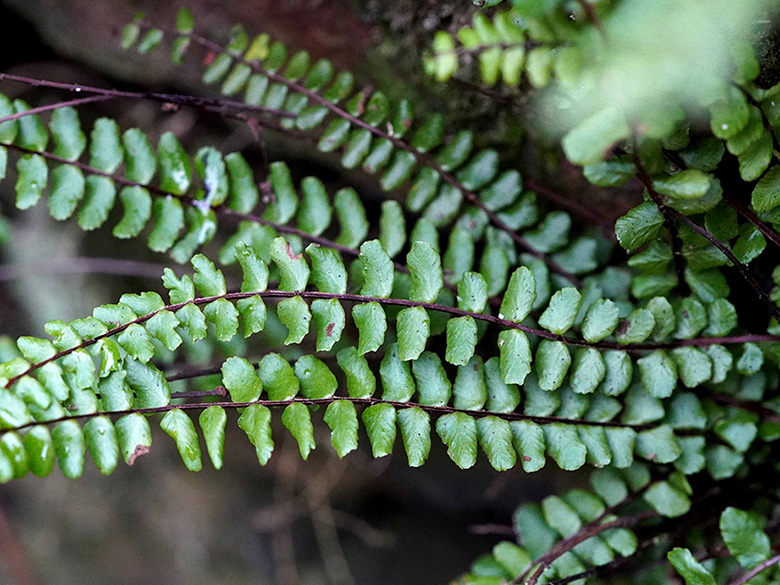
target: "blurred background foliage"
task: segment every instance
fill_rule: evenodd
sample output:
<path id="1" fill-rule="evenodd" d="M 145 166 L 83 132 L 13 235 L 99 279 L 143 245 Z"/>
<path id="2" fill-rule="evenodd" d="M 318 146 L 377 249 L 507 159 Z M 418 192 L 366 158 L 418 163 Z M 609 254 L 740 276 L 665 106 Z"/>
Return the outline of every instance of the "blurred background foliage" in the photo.
<path id="1" fill-rule="evenodd" d="M 519 503 L 571 487 L 575 478 L 552 470 L 529 476 L 518 470 L 498 476 L 483 460 L 466 475 L 447 460 L 439 444 L 424 469 L 409 469 L 402 453 L 377 461 L 359 451 L 340 461 L 329 449 L 320 449 L 304 465 L 291 439 L 283 443 L 267 468 L 259 468 L 251 444 L 233 437 L 224 470 L 189 474 L 180 463 L 173 444 L 156 429 L 154 453 L 106 478 L 92 468 L 76 483 L 58 474 L 13 482 L 0 488 L 0 583 L 11 585 L 108 583 L 121 584 L 388 584 L 444 583 L 463 572 L 474 558 L 511 534 L 511 514 Z M 413 96 L 420 110 L 446 108 L 454 112 L 449 123 L 478 129 L 481 140 L 516 145 L 520 135 L 494 103 L 478 92 L 434 84 L 421 70 L 422 53 L 438 29 L 454 30 L 470 21 L 475 8 L 462 0 L 430 1 L 262 0 L 223 2 L 192 0 L 187 3 L 208 37 L 223 38 L 236 21 L 354 71 L 362 83 L 376 86 L 392 96 Z M 8 217 L 14 239 L 2 248 L 0 271 L 0 331 L 12 335 L 41 335 L 44 321 L 87 316 L 96 305 L 115 301 L 121 293 L 154 288 L 169 258 L 151 254 L 140 241 L 118 242 L 107 229 L 86 235 L 73 225 L 53 222 L 41 205 L 22 214 L 14 212 L 12 183 L 6 181 L 0 190 L 0 212 Z M 141 8 L 151 22 L 171 23 L 180 4 L 150 0 L 4 0 L 0 5 L 0 71 L 47 79 L 113 87 L 202 94 L 195 68 L 174 71 L 164 54 L 140 56 L 120 50 L 117 31 Z M 246 128 L 193 110 L 165 111 L 154 103 L 113 102 L 83 111 L 86 116 L 110 115 L 124 127 L 140 126 L 153 140 L 172 129 L 191 153 L 207 143 L 225 151 L 242 150 L 259 170 L 269 161 L 284 158 L 299 175 L 315 174 L 337 186 L 352 182 L 365 198 L 379 193 L 372 179 L 360 174 L 349 176 L 307 146 L 264 135 L 259 143 Z M 52 92 L 4 82 L 2 92 L 37 104 L 62 99 Z M 534 153 L 527 164 L 536 165 L 541 158 Z"/>

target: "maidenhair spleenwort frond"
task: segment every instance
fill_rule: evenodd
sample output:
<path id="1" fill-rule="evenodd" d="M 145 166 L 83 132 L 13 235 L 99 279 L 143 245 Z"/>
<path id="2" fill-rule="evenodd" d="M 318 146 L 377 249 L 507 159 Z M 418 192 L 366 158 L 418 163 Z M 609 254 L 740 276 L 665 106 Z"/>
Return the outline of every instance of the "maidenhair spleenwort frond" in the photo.
<path id="1" fill-rule="evenodd" d="M 0 366 L 0 421 L 6 448 L 2 478 L 50 470 L 55 454 L 66 476 L 81 475 L 86 446 L 103 472 L 113 471 L 120 451 L 128 462 L 149 448 L 149 425 L 144 415 L 166 412 L 160 426 L 175 439 L 187 468 L 201 468 L 200 444 L 187 410 L 202 410 L 200 422 L 213 463 L 220 467 L 226 408 L 245 408 L 239 421 L 265 464 L 272 450 L 269 407 L 284 407 L 282 421 L 298 441 L 303 458 L 315 447 L 309 406 L 326 405 L 325 421 L 333 430 L 332 443 L 341 457 L 357 446 L 358 405 L 375 457 L 391 453 L 398 428 L 411 465 L 422 465 L 429 454 L 432 427 L 447 446 L 450 457 L 462 468 L 473 466 L 480 446 L 495 469 L 509 469 L 519 461 L 528 472 L 542 468 L 547 454 L 563 469 L 576 469 L 587 463 L 627 468 L 638 456 L 659 463 L 672 463 L 689 473 L 707 467 L 716 478 L 724 471 L 708 454 L 715 449 L 730 452 L 729 466 L 737 466 L 756 435 L 758 417 L 739 411 L 706 413 L 695 393 L 678 393 L 666 402 L 679 377 L 691 389 L 710 381 L 725 382 L 734 361 L 741 372 L 759 372 L 763 361 L 759 347 L 739 336 L 646 342 L 637 330 L 653 333 L 653 311 L 639 308 L 620 324 L 612 301 L 594 301 L 585 313 L 594 319 L 603 312 L 614 313 L 614 322 L 600 315 L 598 332 L 585 325 L 585 339 L 566 336 L 581 306 L 580 294 L 571 287 L 555 294 L 539 319 L 541 329 L 522 324 L 536 298 L 533 273 L 525 267 L 514 272 L 498 318 L 484 313 L 488 293 L 482 276 L 468 272 L 459 283 L 459 307 L 437 304 L 444 285 L 440 257 L 427 242 L 415 242 L 407 257 L 408 275 L 396 273 L 388 255 L 376 239 L 362 245 L 359 276 L 352 280 L 335 250 L 311 245 L 300 255 L 281 237 L 271 242 L 269 267 L 247 245 L 237 244 L 235 253 L 243 272 L 241 292 L 228 293 L 224 275 L 203 255 L 193 257 L 194 277 L 177 277 L 168 269 L 163 279 L 171 305 L 154 292 L 123 295 L 118 304 L 100 306 L 91 317 L 70 322 L 52 321 L 45 326 L 52 340 L 23 337 L 16 342 L 20 355 Z M 269 300 L 277 301 L 275 315 L 289 332 L 284 344 L 305 343 L 313 321 L 318 351 L 335 349 L 340 375 L 314 354 L 303 355 L 292 364 L 279 353 L 266 353 L 255 366 L 240 355 L 228 358 L 221 367 L 222 383 L 232 402 L 174 404 L 166 375 L 153 364 L 157 355 L 180 348 L 183 336 L 195 341 L 206 337 L 211 327 L 218 340 L 229 341 L 241 331 L 246 338 L 265 329 Z M 702 306 L 689 299 L 677 325 L 678 333 L 695 326 L 689 318 L 708 320 Z M 455 367 L 450 374 L 438 354 L 425 350 L 430 336 L 443 338 L 445 361 Z M 342 339 L 348 309 L 359 334 L 355 346 Z M 713 423 L 713 432 L 729 445 L 707 445 L 703 435 Z M 385 349 L 377 373 L 365 356 L 381 348 Z M 480 336 L 494 339 L 494 350 L 475 353 Z M 388 311 L 395 308 L 395 335 L 388 335 Z M 737 360 L 725 344 L 736 343 L 744 349 Z M 404 296 L 393 296 L 399 278 L 406 280 Z M 267 290 L 269 279 L 279 280 L 278 290 Z M 634 363 L 642 375 L 632 383 Z M 622 404 L 612 396 L 627 392 Z"/>
<path id="2" fill-rule="evenodd" d="M 0 180 L 6 176 L 9 152 L 17 153 L 16 206 L 27 210 L 48 193 L 49 213 L 60 221 L 75 215 L 81 229 L 92 230 L 103 224 L 119 201 L 125 213 L 112 231 L 120 239 L 140 236 L 151 219 L 154 228 L 148 233 L 148 247 L 157 252 L 169 251 L 176 261 L 185 263 L 198 248 L 215 237 L 220 217 L 243 221 L 219 256 L 222 263 L 233 263 L 233 245 L 240 240 L 252 245 L 266 261 L 268 242 L 281 233 L 356 256 L 370 234 L 365 208 L 357 193 L 351 188 L 340 189 L 332 199 L 319 179 L 308 177 L 297 188 L 285 163 L 272 163 L 266 181 L 259 181 L 240 152 L 225 155 L 207 146 L 190 158 L 172 132 L 161 135 L 156 150 L 142 131 L 136 128 L 122 132 L 111 118 L 98 118 L 87 139 L 75 110 L 69 106 L 57 107 L 47 128 L 23 101 L 10 101 L 0 94 Z M 490 190 L 480 192 L 486 204 L 507 212 L 505 219 L 516 229 L 525 229 L 524 239 L 549 255 L 544 257 L 571 275 L 592 272 L 603 262 L 605 242 L 597 235 L 583 235 L 571 240 L 572 219 L 565 211 L 542 212 L 533 192 L 523 192 L 519 174 L 512 170 Z M 505 288 L 509 271 L 521 262 L 533 266 L 539 280 L 547 280 L 547 267 L 536 255 L 517 253 L 515 240 L 488 223 L 486 214 L 465 212 L 453 225 L 444 259 L 448 285 L 455 285 L 463 272 L 474 268 L 476 242 L 485 241 L 478 264 L 487 281 L 491 297 L 497 295 Z M 441 246 L 436 222 L 423 215 L 407 230 L 408 215 L 396 201 L 382 203 L 378 239 L 393 258 L 411 241 L 427 241 L 438 250 Z M 60 87 L 64 84 L 14 77 L 16 81 Z M 339 229 L 333 240 L 323 236 L 338 217 Z M 89 92 L 96 88 L 66 86 Z M 264 191 L 261 199 L 258 183 Z"/>
<path id="3" fill-rule="evenodd" d="M 473 153 L 474 134 L 464 129 L 445 142 L 445 116 L 436 113 L 420 123 L 415 123 L 411 104 L 404 100 L 394 109 L 383 92 L 363 90 L 353 93 L 354 76 L 346 71 L 336 74 L 327 59 L 311 64 L 308 53 L 300 52 L 289 58 L 287 48 L 262 33 L 251 41 L 241 25 L 233 29 L 230 42 L 225 47 L 195 34 L 189 26 L 169 33 L 178 36 L 173 44 L 174 62 L 182 56 L 182 47 L 194 43 L 209 51 L 209 63 L 203 75 L 205 84 L 221 83 L 221 92 L 230 97 L 243 91 L 246 103 L 284 111 L 297 117 L 279 120 L 280 126 L 316 137 L 318 149 L 324 152 L 342 151 L 341 163 L 348 168 L 359 167 L 370 173 L 383 172 L 379 183 L 388 192 L 408 185 L 407 207 L 441 229 L 457 220 L 457 225 L 468 228 L 477 240 L 483 238 L 485 225 L 490 224 L 507 235 L 520 249 L 545 263 L 550 270 L 578 287 L 582 283 L 576 275 L 594 270 L 593 259 L 586 263 L 565 262 L 570 255 L 584 255 L 595 259 L 595 250 L 589 239 L 575 241 L 560 258 L 550 257 L 568 243 L 568 239 L 558 240 L 544 230 L 562 234 L 569 231 L 570 219 L 562 219 L 559 211 L 543 218 L 527 215 L 527 199 L 522 197 L 522 180 L 517 170 L 500 171 L 499 153 L 489 148 Z M 138 40 L 141 30 L 151 27 L 137 21 L 125 28 L 124 47 L 132 47 Z M 164 36 L 162 29 L 152 27 L 139 43 L 139 48 L 148 49 L 143 40 L 152 37 L 156 47 Z M 527 230 L 542 219 L 536 230 Z"/>

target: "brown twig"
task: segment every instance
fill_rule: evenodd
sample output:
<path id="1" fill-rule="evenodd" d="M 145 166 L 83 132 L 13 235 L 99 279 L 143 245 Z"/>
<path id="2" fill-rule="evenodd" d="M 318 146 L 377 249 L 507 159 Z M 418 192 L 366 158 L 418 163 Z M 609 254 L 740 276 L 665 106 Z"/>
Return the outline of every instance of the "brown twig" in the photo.
<path id="1" fill-rule="evenodd" d="M 275 117 L 296 118 L 296 114 L 283 110 L 231 100 L 154 92 L 137 92 L 96 87 L 79 84 L 56 82 L 5 73 L 0 73 L 0 81 L 7 80 L 21 83 L 34 87 L 44 87 L 77 93 L 95 94 L 95 98 L 82 98 L 86 100 L 97 101 L 101 99 L 123 99 L 146 100 L 191 107 L 200 108 L 206 107 L 223 111 L 250 112 L 269 114 Z M 22 116 L 54 109 L 70 105 L 68 101 L 12 115 L 5 118 L 0 118 L 0 122 L 18 118 Z"/>
<path id="2" fill-rule="evenodd" d="M 100 335 L 82 342 L 71 348 L 59 351 L 50 358 L 32 364 L 23 372 L 9 379 L 4 387 L 9 388 L 22 377 L 46 364 L 61 358 L 77 350 L 86 348 L 105 338 L 113 336 L 127 329 L 130 325 L 144 323 L 161 311 L 174 312 L 190 304 L 197 306 L 206 305 L 219 299 L 225 299 L 231 301 L 254 297 L 267 299 L 300 297 L 304 299 L 336 299 L 341 301 L 362 303 L 373 302 L 389 306 L 418 307 L 462 317 L 467 316 L 477 320 L 488 322 L 510 329 L 516 329 L 543 338 L 562 342 L 571 346 L 624 351 L 630 352 L 690 346 L 707 346 L 715 344 L 726 344 L 767 341 L 780 342 L 780 336 L 751 334 L 738 336 L 684 339 L 669 342 L 624 344 L 609 342 L 588 342 L 582 339 L 571 338 L 490 315 L 468 311 L 454 307 L 437 303 L 427 303 L 405 299 L 385 298 L 346 293 L 332 293 L 316 291 L 290 291 L 268 290 L 255 292 L 235 292 L 199 298 L 184 302 L 168 305 L 154 312 L 140 316 L 122 325 L 115 327 Z"/>
<path id="3" fill-rule="evenodd" d="M 780 555 L 776 555 L 758 565 L 750 571 L 741 577 L 734 580 L 728 585 L 743 585 L 748 582 L 760 573 L 770 567 L 780 563 Z"/>

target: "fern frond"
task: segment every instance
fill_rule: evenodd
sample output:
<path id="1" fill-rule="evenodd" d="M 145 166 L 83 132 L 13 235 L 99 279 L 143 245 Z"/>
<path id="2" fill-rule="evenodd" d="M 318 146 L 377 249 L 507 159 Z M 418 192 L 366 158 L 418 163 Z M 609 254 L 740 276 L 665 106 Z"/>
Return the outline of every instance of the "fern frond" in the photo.
<path id="1" fill-rule="evenodd" d="M 62 467 L 71 475 L 79 475 L 84 459 L 63 446 L 89 444 L 74 421 L 112 415 L 136 422 L 136 415 L 166 412 L 163 429 L 174 437 L 188 468 L 199 469 L 199 447 L 185 413 L 169 414 L 174 410 L 209 409 L 221 421 L 217 408 L 285 406 L 284 421 L 306 456 L 314 445 L 307 405 L 328 404 L 336 446 L 342 455 L 357 444 L 354 404 L 367 406 L 362 416 L 376 457 L 391 453 L 397 420 L 411 464 L 421 464 L 430 448 L 429 438 L 420 443 L 420 430 L 431 428 L 430 415 L 438 416 L 435 428 L 455 462 L 463 468 L 473 466 L 479 445 L 497 470 L 514 467 L 519 453 L 525 470 L 539 470 L 547 453 L 562 469 L 576 469 L 587 463 L 628 467 L 636 454 L 653 461 L 670 463 L 680 459 L 684 447 L 700 454 L 706 445 L 676 435 L 674 428 L 704 428 L 704 424 L 683 418 L 664 423 L 665 408 L 660 400 L 670 396 L 679 376 L 691 388 L 713 380 L 713 359 L 718 358 L 720 382 L 736 360 L 721 343 L 742 342 L 743 338 L 694 338 L 706 324 L 705 307 L 690 298 L 681 306 L 675 335 L 692 339 L 642 343 L 654 330 L 653 311 L 638 308 L 619 328 L 617 320 L 595 337 L 617 335 L 617 341 L 590 341 L 565 336 L 580 310 L 581 296 L 574 288 L 558 290 L 540 317 L 541 330 L 521 324 L 534 304 L 536 288 L 532 271 L 522 267 L 513 276 L 498 318 L 486 314 L 486 284 L 478 273 L 467 273 L 460 286 L 460 308 L 436 303 L 445 287 L 440 257 L 427 242 L 415 242 L 406 258 L 409 277 L 407 298 L 394 297 L 394 265 L 378 241 L 368 241 L 360 248 L 358 282 L 351 280 L 337 255 L 311 245 L 306 250 L 312 266 L 281 237 L 270 245 L 271 265 L 267 265 L 241 242 L 234 251 L 243 271 L 242 292 L 228 293 L 224 274 L 202 255 L 193 257 L 194 277 L 177 277 L 167 269 L 163 280 L 172 304 L 166 305 L 158 294 L 123 295 L 118 304 L 98 307 L 91 318 L 46 324 L 52 339 L 19 338 L 20 356 L 0 365 L 5 388 L 0 411 L 6 432 L 24 431 L 41 423 L 54 423 Z M 161 350 L 177 351 L 185 336 L 195 341 L 206 337 L 211 325 L 217 339 L 227 343 L 242 329 L 246 337 L 264 329 L 266 301 L 278 299 L 275 314 L 288 331 L 284 344 L 300 344 L 308 336 L 312 315 L 316 324 L 318 347 L 337 345 L 346 325 L 345 303 L 349 303 L 359 333 L 357 346 L 345 345 L 336 353 L 348 394 L 335 395 L 341 383 L 328 365 L 314 355 L 303 355 L 292 365 L 278 353 L 268 353 L 255 368 L 245 358 L 231 357 L 222 365 L 222 383 L 234 402 L 172 404 L 170 384 L 152 361 Z M 446 359 L 458 369 L 453 380 L 436 354 L 425 350 L 429 336 L 444 332 L 428 314 L 446 314 Z M 744 438 L 745 421 L 722 419 L 714 429 L 739 452 L 745 451 L 756 437 Z M 477 321 L 500 326 L 496 354 L 476 355 Z M 117 434 L 116 447 L 129 459 L 138 448 L 148 448 L 148 432 Z M 757 372 L 764 360 L 758 347 L 747 343 L 736 368 Z M 397 343 L 387 342 L 388 307 L 402 307 L 395 317 Z M 385 347 L 377 377 L 364 355 Z M 632 354 L 637 352 L 641 381 L 631 385 Z M 210 452 L 219 453 L 219 433 L 209 436 Z M 624 409 L 611 397 L 629 388 Z M 687 407 L 700 411 L 695 395 L 686 395 Z M 604 301 L 593 303 L 592 316 L 610 306 Z M 527 334 L 543 338 L 533 353 Z M 271 435 L 252 422 L 253 437 Z M 279 290 L 266 290 L 270 278 L 279 278 Z M 572 364 L 569 346 L 579 346 Z M 683 408 L 677 395 L 672 412 Z M 374 398 L 380 380 L 382 398 Z M 524 400 L 515 384 L 524 384 Z M 306 290 L 311 280 L 320 290 Z M 332 406 L 345 400 L 354 406 Z M 120 435 L 140 443 L 121 442 Z M 360 294 L 345 292 L 360 286 Z"/>
<path id="2" fill-rule="evenodd" d="M 407 207 L 442 229 L 460 217 L 479 226 L 489 223 L 506 234 L 522 250 L 545 263 L 551 270 L 577 286 L 581 285 L 580 279 L 548 254 L 563 247 L 565 240 L 553 250 L 548 249 L 549 243 L 518 233 L 519 228 L 528 227 L 523 202 L 517 198 L 522 192 L 521 176 L 514 170 L 500 172 L 498 153 L 490 148 L 473 153 L 473 133 L 464 130 L 446 143 L 444 116 L 436 115 L 416 124 L 409 102 L 401 102 L 394 111 L 388 99 L 379 91 L 353 93 L 353 77 L 347 73 L 336 74 L 329 63 L 322 60 L 312 65 L 305 51 L 289 57 L 285 46 L 278 42 L 272 43 L 267 35 L 260 35 L 251 42 L 243 29 L 238 27 L 226 48 L 190 32 L 181 36 L 213 53 L 216 57 L 204 72 L 203 81 L 208 85 L 222 81 L 221 92 L 230 96 L 243 91 L 246 103 L 281 109 L 297 116 L 294 120 L 282 120 L 280 125 L 318 136 L 318 150 L 325 152 L 342 151 L 341 163 L 347 168 L 360 167 L 368 173 L 383 172 L 379 184 L 389 192 L 408 185 Z M 484 232 L 475 234 L 479 240 Z"/>

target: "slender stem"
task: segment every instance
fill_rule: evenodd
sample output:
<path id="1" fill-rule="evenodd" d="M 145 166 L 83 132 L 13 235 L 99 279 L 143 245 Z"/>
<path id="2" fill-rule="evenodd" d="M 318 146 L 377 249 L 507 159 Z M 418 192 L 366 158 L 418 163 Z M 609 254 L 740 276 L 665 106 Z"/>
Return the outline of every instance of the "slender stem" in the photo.
<path id="1" fill-rule="evenodd" d="M 625 344 L 610 342 L 589 342 L 552 333 L 548 331 L 527 326 L 487 314 L 477 313 L 437 303 L 427 303 L 405 299 L 385 298 L 346 293 L 333 293 L 314 291 L 290 291 L 268 290 L 255 292 L 236 292 L 206 297 L 201 297 L 188 301 L 169 305 L 151 313 L 138 317 L 103 334 L 88 340 L 83 341 L 75 347 L 60 351 L 49 358 L 30 365 L 27 370 L 9 379 L 4 387 L 8 388 L 22 377 L 47 364 L 73 352 L 90 346 L 105 338 L 113 336 L 127 329 L 130 325 L 144 323 L 161 311 L 174 312 L 190 304 L 198 306 L 208 304 L 219 299 L 224 299 L 232 301 L 253 297 L 270 298 L 286 298 L 299 297 L 305 299 L 335 299 L 344 302 L 354 302 L 361 303 L 374 302 L 389 306 L 420 307 L 457 316 L 466 316 L 507 328 L 520 330 L 526 333 L 578 347 L 585 347 L 608 350 L 637 351 L 664 349 L 687 346 L 707 346 L 715 344 L 727 344 L 751 342 L 780 342 L 780 335 L 756 335 L 752 334 L 728 337 L 716 337 L 685 339 L 668 342 Z"/>
<path id="2" fill-rule="evenodd" d="M 722 198 L 732 207 L 749 222 L 755 226 L 769 241 L 773 242 L 776 246 L 780 247 L 780 234 L 768 224 L 759 219 L 757 215 L 739 202 L 731 196 L 724 193 Z"/>
<path id="3" fill-rule="evenodd" d="M 549 551 L 540 557 L 512 582 L 514 584 L 524 582 L 528 585 L 533 585 L 547 568 L 558 558 L 575 547 L 580 543 L 610 528 L 619 527 L 628 527 L 633 526 L 645 519 L 657 516 L 657 512 L 651 511 L 628 517 L 620 518 L 604 523 L 605 519 L 621 508 L 629 504 L 645 493 L 654 482 L 649 482 L 641 488 L 628 494 L 625 498 L 606 508 L 596 517 L 584 525 L 576 532 L 555 544 Z M 536 570 L 530 574 L 534 566 L 538 566 Z M 525 581 L 528 574 L 532 575 Z"/>
<path id="4" fill-rule="evenodd" d="M 739 408 L 743 410 L 757 414 L 763 419 L 775 423 L 780 423 L 780 415 L 772 409 L 759 402 L 742 399 L 733 396 L 708 389 L 706 392 L 702 392 L 702 396 L 712 400 L 718 403 Z"/>
<path id="5" fill-rule="evenodd" d="M 462 194 L 466 200 L 483 211 L 495 226 L 509 235 L 517 245 L 535 257 L 541 260 L 554 272 L 562 276 L 579 288 L 584 285 L 579 278 L 565 270 L 560 265 L 545 254 L 534 248 L 510 227 L 492 210 L 485 205 L 473 190 L 469 189 L 451 173 L 447 171 L 430 156 L 413 147 L 402 139 L 368 123 L 326 99 L 316 92 L 288 79 L 281 74 L 267 70 L 257 61 L 246 61 L 240 57 L 229 52 L 221 45 L 196 34 L 189 34 L 189 38 L 197 44 L 215 53 L 228 55 L 233 61 L 249 65 L 253 71 L 266 77 L 271 81 L 284 85 L 294 92 L 304 95 L 310 100 L 328 109 L 331 113 L 370 133 L 391 143 L 394 147 L 412 154 L 420 164 L 434 170 L 443 180 Z"/>
<path id="6" fill-rule="evenodd" d="M 635 154 L 634 162 L 637 169 L 637 173 L 640 180 L 647 190 L 651 198 L 664 218 L 664 224 L 671 236 L 673 255 L 673 262 L 680 286 L 686 286 L 685 275 L 685 260 L 682 254 L 682 241 L 679 235 L 676 219 L 676 211 L 664 204 L 662 197 L 652 188 L 652 181 L 647 171 L 642 164 L 638 151 L 638 147 L 635 142 L 634 147 Z"/>
<path id="7" fill-rule="evenodd" d="M 87 97 L 60 102 L 45 106 L 41 106 L 5 116 L 0 118 L 0 123 L 12 121 L 30 115 L 35 115 L 62 108 L 69 107 L 77 107 L 84 104 L 115 99 L 115 96 L 105 95 L 94 95 Z"/>
<path id="8" fill-rule="evenodd" d="M 555 560 L 581 543 L 607 530 L 621 527 L 625 528 L 632 527 L 644 520 L 659 515 L 654 510 L 633 516 L 618 518 L 608 522 L 594 521 L 585 525 L 575 534 L 561 541 L 546 554 L 541 557 L 533 564 L 537 568 L 527 578 L 525 573 L 509 583 L 515 585 L 521 583 L 528 585 L 535 585 L 543 573 Z"/>
<path id="9" fill-rule="evenodd" d="M 372 397 L 360 398 L 356 397 L 334 396 L 330 398 L 313 399 L 297 397 L 285 400 L 260 400 L 244 402 L 218 401 L 214 402 L 196 402 L 180 404 L 169 404 L 157 407 L 137 408 L 118 411 L 102 411 L 80 414 L 67 415 L 60 418 L 44 421 L 33 421 L 16 427 L 1 429 L 0 436 L 6 432 L 17 432 L 40 424 L 53 425 L 64 421 L 89 419 L 100 416 L 120 417 L 130 414 L 139 414 L 148 415 L 164 413 L 174 410 L 202 410 L 213 406 L 217 406 L 228 409 L 243 408 L 254 405 L 259 405 L 271 408 L 287 406 L 298 403 L 310 406 L 326 406 L 338 401 L 347 401 L 356 405 L 369 406 L 386 403 L 396 409 L 411 408 L 418 408 L 434 416 L 442 416 L 455 413 L 463 413 L 477 418 L 494 417 L 510 421 L 528 421 L 543 425 L 558 423 L 580 426 L 610 428 L 629 428 L 639 431 L 655 428 L 653 423 L 635 424 L 597 421 L 550 416 L 537 416 L 514 412 L 510 413 L 495 412 L 486 410 L 472 410 L 447 406 L 434 406 L 410 402 L 393 401 Z"/>
<path id="10" fill-rule="evenodd" d="M 772 316 L 780 323 L 780 308 L 775 304 L 750 272 L 747 266 L 738 260 L 729 247 L 722 243 L 709 232 L 691 220 L 682 213 L 672 210 L 680 219 L 694 231 L 705 238 L 722 252 L 732 263 L 755 291 L 762 302 L 763 302 L 771 316 Z"/>
<path id="11" fill-rule="evenodd" d="M 20 153 L 24 154 L 41 156 L 50 161 L 73 166 L 89 174 L 104 177 L 123 185 L 143 188 L 157 196 L 175 198 L 186 204 L 197 207 L 196 202 L 192 197 L 172 193 L 152 185 L 145 185 L 118 175 L 105 172 L 78 161 L 71 161 L 46 151 L 39 152 L 13 144 L 3 144 L 2 146 Z M 315 236 L 297 228 L 290 226 L 273 222 L 257 215 L 238 212 L 223 205 L 213 209 L 216 213 L 225 216 L 270 226 L 280 233 L 293 234 L 301 238 L 325 247 L 336 249 L 346 254 L 357 257 L 360 252 L 355 249 L 346 247 L 326 238 Z M 409 272 L 405 266 L 396 263 L 396 269 L 405 272 Z"/>
<path id="12" fill-rule="evenodd" d="M 757 294 L 759 298 L 772 316 L 780 323 L 780 308 L 775 304 L 749 271 L 748 267 L 737 258 L 728 246 L 721 242 L 708 231 L 697 224 L 684 214 L 674 209 L 664 205 L 659 194 L 653 189 L 651 179 L 637 157 L 636 162 L 639 177 L 645 186 L 654 202 L 658 205 L 665 218 L 676 219 L 683 222 L 695 232 L 703 237 L 722 252 L 731 262 Z"/>
<path id="13" fill-rule="evenodd" d="M 212 109 L 216 108 L 220 110 L 232 110 L 240 112 L 256 112 L 286 118 L 296 118 L 297 114 L 283 110 L 231 100 L 208 98 L 187 95 L 150 92 L 139 92 L 93 87 L 84 85 L 49 81 L 5 73 L 0 73 L 0 81 L 6 80 L 13 81 L 36 87 L 44 87 L 77 93 L 95 94 L 97 96 L 103 96 L 103 99 L 139 99 L 199 108 L 207 107 Z M 70 105 L 66 102 L 47 107 L 49 110 Z M 15 118 L 9 117 L 0 119 L 0 122 Z M 20 114 L 38 113 L 31 110 Z"/>
<path id="14" fill-rule="evenodd" d="M 770 567 L 780 563 L 780 555 L 776 555 L 758 565 L 750 571 L 741 577 L 731 582 L 730 585 L 743 585 L 748 582 L 760 573 Z"/>

